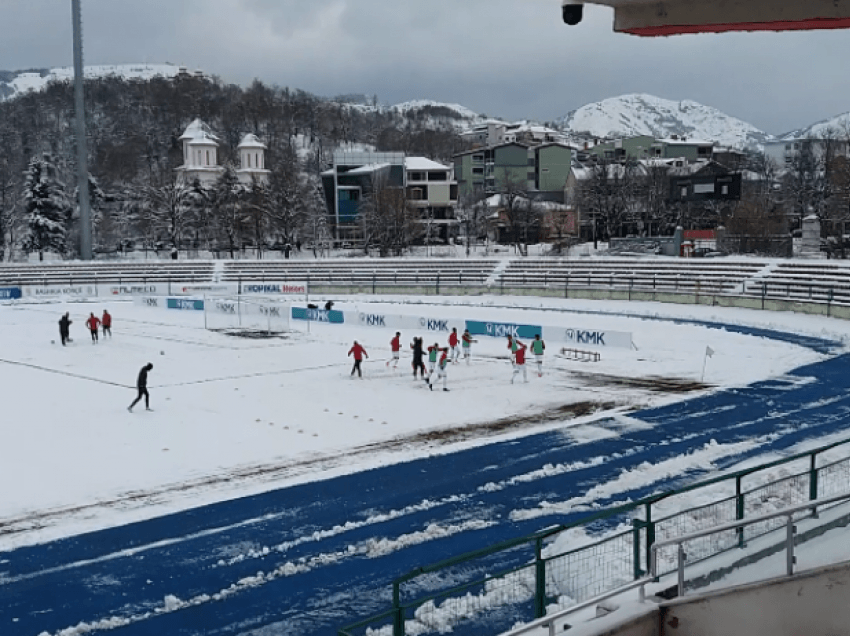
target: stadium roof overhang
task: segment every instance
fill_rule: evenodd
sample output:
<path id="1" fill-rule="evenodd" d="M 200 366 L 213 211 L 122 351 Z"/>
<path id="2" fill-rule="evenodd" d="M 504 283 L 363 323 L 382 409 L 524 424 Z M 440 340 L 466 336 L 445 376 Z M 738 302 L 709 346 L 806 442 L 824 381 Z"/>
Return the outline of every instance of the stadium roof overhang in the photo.
<path id="1" fill-rule="evenodd" d="M 588 4 L 606 5 L 615 9 L 614 30 L 644 36 L 656 36 L 697 33 L 737 31 L 772 31 L 850 28 L 850 0 L 586 0 Z"/>

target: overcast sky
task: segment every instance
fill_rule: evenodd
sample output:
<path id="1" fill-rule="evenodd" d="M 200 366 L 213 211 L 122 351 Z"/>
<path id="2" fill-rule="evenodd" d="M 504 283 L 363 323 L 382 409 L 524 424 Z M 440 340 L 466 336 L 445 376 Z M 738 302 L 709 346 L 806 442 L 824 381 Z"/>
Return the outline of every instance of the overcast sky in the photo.
<path id="1" fill-rule="evenodd" d="M 706 35 L 646 39 L 612 32 L 613 14 L 607 7 L 587 6 L 583 23 L 573 28 L 561 23 L 560 0 L 82 0 L 86 64 L 169 62 L 199 68 L 226 81 L 245 85 L 253 79 L 330 96 L 349 92 L 376 95 L 383 104 L 423 98 L 462 104 L 480 113 L 514 119 L 552 120 L 590 102 L 637 91 L 675 100 L 690 99 L 712 106 L 776 135 L 850 110 L 850 84 L 845 73 L 850 55 L 850 31 Z M 70 0 L 0 0 L 0 69 L 9 70 L 72 65 Z"/>

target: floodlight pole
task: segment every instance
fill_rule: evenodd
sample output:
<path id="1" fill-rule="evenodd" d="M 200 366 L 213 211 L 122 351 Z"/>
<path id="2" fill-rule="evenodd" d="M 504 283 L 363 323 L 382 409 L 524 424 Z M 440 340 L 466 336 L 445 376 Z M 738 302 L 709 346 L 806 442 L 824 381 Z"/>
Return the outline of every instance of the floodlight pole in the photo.
<path id="1" fill-rule="evenodd" d="M 83 260 L 92 260 L 92 236 L 88 173 L 84 93 L 84 77 L 82 37 L 81 0 L 72 0 L 73 44 L 74 52 L 75 102 L 77 149 L 78 199 L 80 214 L 80 255 Z"/>

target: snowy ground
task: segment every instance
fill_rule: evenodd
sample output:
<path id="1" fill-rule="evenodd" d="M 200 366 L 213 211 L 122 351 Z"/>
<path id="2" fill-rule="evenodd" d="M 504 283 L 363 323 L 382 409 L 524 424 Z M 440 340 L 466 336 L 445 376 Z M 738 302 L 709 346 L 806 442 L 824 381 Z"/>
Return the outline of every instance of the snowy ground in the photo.
<path id="1" fill-rule="evenodd" d="M 0 458 L 0 479 L 6 486 L 0 505 L 0 550 L 164 514 L 173 511 L 374 466 L 564 424 L 550 416 L 554 410 L 574 403 L 624 411 L 684 399 L 687 395 L 622 384 L 618 379 L 664 377 L 699 381 L 706 345 L 717 353 L 707 363 L 705 382 L 715 386 L 741 386 L 822 359 L 822 354 L 784 342 L 664 321 L 571 312 L 622 311 L 648 316 L 673 316 L 760 326 L 844 341 L 850 333 L 849 324 L 824 318 L 704 307 L 647 304 L 500 298 L 441 299 L 450 306 L 393 304 L 392 313 L 550 324 L 569 324 L 633 333 L 637 350 L 603 350 L 600 363 L 578 363 L 557 357 L 555 342 L 547 350 L 545 375 L 540 379 L 529 367 L 529 383 L 513 385 L 504 340 L 483 339 L 475 346 L 472 365 L 455 365 L 449 369 L 449 393 L 430 392 L 422 381 L 412 381 L 407 351 L 397 372 L 386 367 L 392 330 L 316 324 L 297 324 L 283 339 L 251 340 L 204 330 L 202 313 L 145 308 L 127 303 L 0 305 L 0 384 L 3 388 Z M 139 368 L 148 361 L 155 364 L 149 380 L 154 412 L 127 412 Z M 92 346 L 83 324 L 89 310 L 98 314 L 107 307 L 115 318 L 114 338 Z M 356 338 L 370 351 L 363 380 L 350 379 L 348 349 Z M 73 344 L 63 348 L 58 343 L 57 319 L 66 310 L 71 312 Z M 392 299 L 372 304 L 361 297 L 334 308 L 381 312 Z M 405 348 L 414 335 L 433 336 L 403 332 Z M 575 418 L 576 422 L 599 417 L 599 413 Z"/>

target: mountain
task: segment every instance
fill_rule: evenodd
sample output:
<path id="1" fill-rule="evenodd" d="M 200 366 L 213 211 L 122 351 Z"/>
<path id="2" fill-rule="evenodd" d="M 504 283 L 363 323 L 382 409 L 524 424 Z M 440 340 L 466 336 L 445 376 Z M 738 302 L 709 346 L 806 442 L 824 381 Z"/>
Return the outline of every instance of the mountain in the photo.
<path id="1" fill-rule="evenodd" d="M 810 137 L 826 137 L 830 135 L 834 136 L 846 137 L 850 130 L 850 111 L 836 116 L 832 118 L 820 121 L 807 127 L 794 130 L 779 136 L 779 140 L 784 140 L 798 139 Z"/>
<path id="2" fill-rule="evenodd" d="M 589 104 L 569 113 L 558 122 L 563 129 L 573 134 L 588 133 L 592 136 L 605 137 L 648 135 L 658 138 L 665 138 L 675 135 L 696 139 L 715 141 L 722 145 L 742 148 L 758 146 L 774 137 L 749 124 L 715 109 L 690 100 L 672 101 L 645 94 L 629 94 Z"/>
<path id="3" fill-rule="evenodd" d="M 50 69 L 38 69 L 18 72 L 0 71 L 0 100 L 9 99 L 26 92 L 43 90 L 50 81 L 71 81 L 74 76 L 74 67 L 59 67 Z M 127 65 L 112 65 L 86 66 L 84 72 L 86 78 L 93 78 L 113 76 L 129 79 L 147 80 L 157 76 L 168 77 L 173 77 L 178 74 L 180 67 L 169 64 L 129 64 Z"/>

